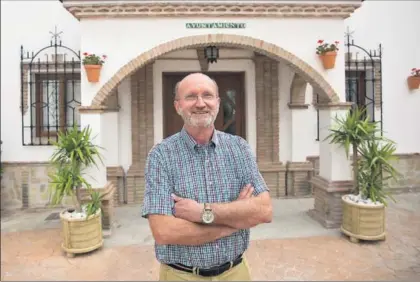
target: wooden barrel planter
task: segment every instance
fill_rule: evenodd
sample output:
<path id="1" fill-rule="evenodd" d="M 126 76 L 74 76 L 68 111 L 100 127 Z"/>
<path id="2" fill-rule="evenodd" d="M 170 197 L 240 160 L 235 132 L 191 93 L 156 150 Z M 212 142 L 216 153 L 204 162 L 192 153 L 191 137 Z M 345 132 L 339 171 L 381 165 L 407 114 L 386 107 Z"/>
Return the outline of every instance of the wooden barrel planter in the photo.
<path id="1" fill-rule="evenodd" d="M 60 217 L 62 224 L 62 235 L 63 237 L 62 248 L 67 254 L 67 256 L 72 257 L 76 255 L 74 254 L 86 253 L 94 250 L 100 248 L 103 244 L 102 224 L 101 217 L 101 210 L 99 209 L 96 214 L 92 215 L 87 218 L 69 218 L 64 215 L 67 210 L 61 212 Z"/>
<path id="2" fill-rule="evenodd" d="M 342 232 L 350 237 L 350 241 L 356 243 L 360 240 L 385 240 L 386 235 L 385 228 L 386 227 L 385 208 L 384 204 L 374 205 L 359 204 L 346 199 L 345 198 L 345 194 L 342 198 L 343 208 L 343 215 L 341 229 Z"/>

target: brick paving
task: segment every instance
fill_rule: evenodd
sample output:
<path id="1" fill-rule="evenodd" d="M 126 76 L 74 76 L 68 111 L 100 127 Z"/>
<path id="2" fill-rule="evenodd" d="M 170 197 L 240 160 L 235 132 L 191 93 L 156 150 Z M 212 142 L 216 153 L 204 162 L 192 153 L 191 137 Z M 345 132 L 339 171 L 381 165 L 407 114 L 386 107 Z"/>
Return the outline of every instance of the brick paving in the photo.
<path id="1" fill-rule="evenodd" d="M 387 211 L 387 240 L 375 242 L 350 243 L 346 236 L 315 236 L 303 238 L 277 239 L 253 240 L 246 255 L 250 265 L 253 280 L 360 280 L 368 281 L 375 280 L 406 280 L 419 281 L 420 275 L 420 194 L 398 196 L 398 205 L 391 204 Z M 89 254 L 68 258 L 60 250 L 60 230 L 55 228 L 1 233 L 1 281 L 44 280 L 156 280 L 158 273 L 158 264 L 154 256 L 153 246 L 140 244 L 105 247 Z"/>

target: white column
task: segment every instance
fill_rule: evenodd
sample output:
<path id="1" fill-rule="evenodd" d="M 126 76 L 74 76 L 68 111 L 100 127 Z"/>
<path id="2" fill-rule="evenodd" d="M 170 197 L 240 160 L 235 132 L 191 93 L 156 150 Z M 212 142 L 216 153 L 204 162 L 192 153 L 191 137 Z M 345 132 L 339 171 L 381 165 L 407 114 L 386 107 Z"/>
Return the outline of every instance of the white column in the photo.
<path id="1" fill-rule="evenodd" d="M 101 125 L 102 147 L 104 148 L 103 153 L 104 159 L 104 163 L 108 166 L 119 166 L 120 162 L 119 161 L 119 123 L 118 118 L 119 112 L 106 112 L 101 115 Z"/>
<path id="2" fill-rule="evenodd" d="M 102 126 L 104 120 L 103 116 L 99 113 L 81 113 L 81 128 L 90 127 L 91 133 L 92 143 L 97 145 L 103 148 L 105 135 L 103 129 L 106 125 Z M 103 157 L 104 155 L 103 165 L 98 159 L 97 163 L 97 167 L 94 165 L 84 171 L 84 176 L 87 181 L 91 184 L 93 188 L 101 188 L 105 186 L 107 180 L 106 173 L 106 161 L 105 157 L 107 153 L 106 151 L 106 147 L 100 151 Z"/>
<path id="3" fill-rule="evenodd" d="M 319 143 L 320 145 L 320 176 L 330 182 L 339 181 L 352 180 L 352 174 L 351 159 L 347 159 L 344 148 L 338 145 L 330 144 L 330 140 L 324 140 L 331 132 L 329 129 L 333 127 L 335 123 L 334 119 L 336 116 L 341 117 L 347 114 L 349 107 L 348 105 L 343 103 L 341 106 L 336 106 L 330 105 L 326 107 L 322 106 L 319 107 L 320 113 L 319 111 L 320 133 L 319 132 L 320 139 Z"/>
<path id="4" fill-rule="evenodd" d="M 294 108 L 291 112 L 291 129 L 292 127 L 291 133 L 292 141 L 291 152 L 292 156 L 290 161 L 295 162 L 305 162 L 308 155 L 308 149 L 307 151 L 309 140 L 307 139 L 312 137 L 311 133 L 308 129 L 310 123 L 308 119 L 309 110 L 305 107 L 300 108 Z"/>

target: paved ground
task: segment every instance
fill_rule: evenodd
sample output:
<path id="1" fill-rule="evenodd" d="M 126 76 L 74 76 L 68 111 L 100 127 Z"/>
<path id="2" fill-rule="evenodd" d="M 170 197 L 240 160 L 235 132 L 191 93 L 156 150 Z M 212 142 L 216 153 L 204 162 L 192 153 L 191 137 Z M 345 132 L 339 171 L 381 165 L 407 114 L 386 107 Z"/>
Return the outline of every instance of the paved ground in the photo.
<path id="1" fill-rule="evenodd" d="M 275 215 L 273 223 L 253 228 L 251 246 L 246 255 L 249 262 L 254 280 L 397 280 L 410 279 L 414 281 L 420 281 L 420 194 L 397 195 L 398 204 L 390 204 L 387 214 L 388 232 L 386 241 L 353 244 L 337 230 L 326 230 L 307 216 L 306 211 L 313 206 L 313 199 L 289 200 L 275 200 Z M 44 221 L 51 212 L 25 212 L 2 216 L 1 225 L 1 280 L 124 280 L 156 280 L 157 276 L 158 264 L 154 258 L 153 241 L 146 221 L 138 217 L 139 207 L 122 207 L 117 209 L 117 222 L 111 237 L 107 239 L 103 248 L 89 254 L 68 258 L 60 251 L 60 236 L 59 221 Z"/>

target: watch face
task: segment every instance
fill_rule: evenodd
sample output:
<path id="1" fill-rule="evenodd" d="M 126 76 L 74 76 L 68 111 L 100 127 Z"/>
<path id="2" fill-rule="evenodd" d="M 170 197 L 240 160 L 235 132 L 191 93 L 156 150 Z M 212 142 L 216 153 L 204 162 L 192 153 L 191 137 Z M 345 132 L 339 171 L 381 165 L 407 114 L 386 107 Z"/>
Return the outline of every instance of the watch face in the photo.
<path id="1" fill-rule="evenodd" d="M 214 216 L 212 212 L 208 211 L 204 211 L 203 216 L 202 214 L 202 218 L 203 222 L 209 224 L 207 223 L 212 223 L 214 219 Z"/>

